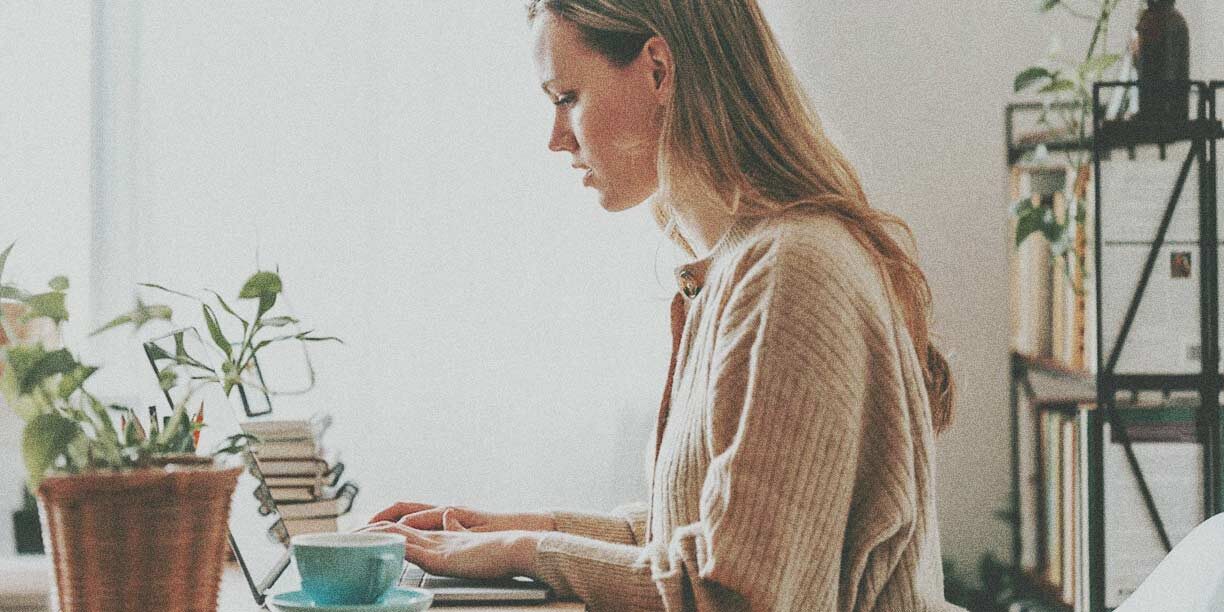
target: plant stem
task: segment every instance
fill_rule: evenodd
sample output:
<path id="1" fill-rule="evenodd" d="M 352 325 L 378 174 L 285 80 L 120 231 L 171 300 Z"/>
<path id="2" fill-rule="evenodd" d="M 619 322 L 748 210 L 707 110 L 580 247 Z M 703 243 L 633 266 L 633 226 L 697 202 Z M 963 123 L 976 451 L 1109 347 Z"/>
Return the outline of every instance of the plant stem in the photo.
<path id="1" fill-rule="evenodd" d="M 1108 38 L 1108 26 L 1112 12 L 1120 0 L 1104 0 L 1101 5 L 1101 10 L 1083 63 L 1087 64 L 1094 56 L 1098 42 Z M 1093 101 L 1090 94 L 1084 100 L 1081 110 L 1079 126 L 1079 139 L 1080 149 L 1085 146 L 1087 139 L 1087 125 L 1088 113 L 1093 111 Z"/>
<path id="2" fill-rule="evenodd" d="M 1074 8 L 1072 8 L 1068 2 L 1061 2 L 1057 5 L 1062 8 L 1074 17 L 1087 20 L 1094 20 L 1093 16 L 1090 14 L 1081 12 Z"/>

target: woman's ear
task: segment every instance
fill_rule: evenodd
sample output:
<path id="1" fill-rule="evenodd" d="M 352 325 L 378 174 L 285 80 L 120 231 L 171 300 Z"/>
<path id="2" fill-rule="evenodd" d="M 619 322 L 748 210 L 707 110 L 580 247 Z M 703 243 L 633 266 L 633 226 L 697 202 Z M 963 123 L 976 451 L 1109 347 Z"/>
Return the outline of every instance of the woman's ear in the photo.
<path id="1" fill-rule="evenodd" d="M 638 59 L 642 64 L 641 68 L 649 73 L 653 87 L 653 91 L 657 101 L 661 104 L 666 104 L 671 98 L 674 88 L 675 66 L 670 47 L 666 40 L 659 36 L 654 36 L 646 42 Z"/>

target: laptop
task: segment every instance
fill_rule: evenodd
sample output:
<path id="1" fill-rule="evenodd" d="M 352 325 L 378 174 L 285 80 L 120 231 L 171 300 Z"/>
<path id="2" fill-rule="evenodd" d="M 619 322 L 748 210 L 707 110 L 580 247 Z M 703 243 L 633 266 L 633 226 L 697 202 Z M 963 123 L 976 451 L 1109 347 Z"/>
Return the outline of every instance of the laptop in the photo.
<path id="1" fill-rule="evenodd" d="M 292 561 L 289 533 L 277 509 L 253 455 L 247 451 L 228 460 L 245 468 L 239 477 L 232 503 L 229 521 L 229 542 L 257 605 L 262 605 L 272 592 L 284 592 L 299 589 L 300 581 Z M 431 590 L 435 602 L 543 602 L 552 598 L 548 586 L 525 577 L 496 580 L 473 580 L 430 575 L 414 564 L 406 563 L 398 586 Z M 166 368 L 174 369 L 178 381 L 189 381 L 200 374 L 197 369 L 175 357 L 186 354 L 194 361 L 219 370 L 220 354 L 203 342 L 195 328 L 184 328 L 146 342 L 143 347 L 158 382 Z M 239 413 L 215 383 L 197 389 L 190 397 L 190 414 L 203 404 L 207 426 L 200 431 L 199 445 L 201 452 L 209 452 L 225 439 L 242 431 Z M 171 409 L 187 395 L 185 385 L 177 385 L 163 392 Z"/>

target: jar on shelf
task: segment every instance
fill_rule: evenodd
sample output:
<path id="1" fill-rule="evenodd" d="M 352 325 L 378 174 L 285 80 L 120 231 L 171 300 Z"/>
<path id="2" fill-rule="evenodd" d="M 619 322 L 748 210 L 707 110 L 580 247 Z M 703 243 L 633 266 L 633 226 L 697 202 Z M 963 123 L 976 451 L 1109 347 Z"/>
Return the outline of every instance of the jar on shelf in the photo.
<path id="1" fill-rule="evenodd" d="M 1147 0 L 1147 8 L 1141 12 L 1136 29 L 1138 35 L 1135 53 L 1135 64 L 1140 82 L 1138 96 L 1138 119 L 1156 121 L 1186 121 L 1190 113 L 1189 88 L 1185 83 L 1171 83 L 1189 80 L 1189 45 L 1188 26 L 1184 17 L 1175 7 L 1175 0 Z"/>

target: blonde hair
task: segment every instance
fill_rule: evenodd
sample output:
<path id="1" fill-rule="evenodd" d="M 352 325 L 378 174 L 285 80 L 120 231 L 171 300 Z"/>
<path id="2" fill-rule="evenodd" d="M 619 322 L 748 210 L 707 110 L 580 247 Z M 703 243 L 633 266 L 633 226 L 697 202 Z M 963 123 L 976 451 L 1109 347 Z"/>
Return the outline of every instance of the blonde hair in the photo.
<path id="1" fill-rule="evenodd" d="M 663 119 L 658 162 L 659 189 L 650 206 L 657 223 L 679 247 L 695 257 L 694 250 L 674 226 L 669 201 L 719 202 L 733 216 L 768 216 L 797 205 L 834 214 L 880 265 L 899 304 L 922 367 L 936 433 L 946 430 L 952 419 L 955 390 L 947 362 L 930 341 L 931 294 L 925 276 L 907 250 L 889 235 L 888 228 L 900 228 L 912 239 L 909 229 L 899 218 L 871 208 L 855 170 L 823 132 L 818 119 L 755 0 L 530 0 L 527 7 L 529 21 L 546 11 L 575 25 L 586 45 L 622 67 L 638 56 L 646 41 L 657 35 L 668 42 L 674 63 L 674 93 Z"/>

